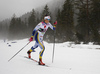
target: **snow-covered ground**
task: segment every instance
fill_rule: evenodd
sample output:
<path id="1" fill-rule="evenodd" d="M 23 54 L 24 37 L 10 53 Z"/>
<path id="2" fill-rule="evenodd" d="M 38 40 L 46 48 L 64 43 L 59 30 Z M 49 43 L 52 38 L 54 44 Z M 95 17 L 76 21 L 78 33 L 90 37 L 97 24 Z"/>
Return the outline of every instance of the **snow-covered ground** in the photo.
<path id="1" fill-rule="evenodd" d="M 45 47 L 46 47 L 43 57 L 43 62 L 50 66 L 48 67 L 46 67 L 37 65 L 37 63 L 31 60 L 24 58 L 24 56 L 27 56 L 27 51 L 32 47 L 30 46 L 34 45 L 34 41 L 32 42 L 27 46 L 16 56 L 9 62 L 8 61 L 10 58 L 24 46 L 28 43 L 28 39 L 24 39 L 22 40 L 7 41 L 5 42 L 2 40 L 0 40 L 0 74 L 100 74 L 100 46 L 98 45 L 94 45 L 91 43 L 87 45 L 83 44 L 76 44 L 78 45 L 73 44 L 70 42 L 61 43 L 57 43 L 55 46 L 55 50 L 54 61 L 52 64 L 52 56 L 53 48 L 53 44 L 51 43 L 44 42 Z M 36 52 L 32 53 L 32 58 L 38 60 L 40 48 L 38 48 L 37 47 Z"/>

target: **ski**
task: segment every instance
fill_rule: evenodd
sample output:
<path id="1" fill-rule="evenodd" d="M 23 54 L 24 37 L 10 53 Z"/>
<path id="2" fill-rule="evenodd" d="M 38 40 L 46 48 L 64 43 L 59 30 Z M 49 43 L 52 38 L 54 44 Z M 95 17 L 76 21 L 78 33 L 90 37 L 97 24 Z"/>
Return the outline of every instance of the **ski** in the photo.
<path id="1" fill-rule="evenodd" d="M 23 57 L 26 58 L 38 63 L 39 61 L 36 60 L 32 58 L 29 58 L 25 56 Z"/>
<path id="2" fill-rule="evenodd" d="M 23 57 L 26 58 L 35 62 L 37 63 L 40 62 L 32 58 L 29 58 L 26 56 Z M 50 67 L 48 65 L 38 65 L 41 66 Z"/>

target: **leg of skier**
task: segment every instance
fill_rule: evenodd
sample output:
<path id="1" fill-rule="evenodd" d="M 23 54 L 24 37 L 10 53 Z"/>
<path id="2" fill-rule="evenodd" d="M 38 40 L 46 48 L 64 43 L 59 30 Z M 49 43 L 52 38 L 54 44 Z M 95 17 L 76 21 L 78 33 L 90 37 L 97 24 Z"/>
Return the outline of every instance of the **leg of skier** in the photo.
<path id="1" fill-rule="evenodd" d="M 31 48 L 27 53 L 29 58 L 31 58 L 31 52 L 35 52 L 35 50 L 34 49 L 38 47 L 38 45 L 36 41 L 35 44 L 32 48 L 31 46 Z"/>
<path id="2" fill-rule="evenodd" d="M 43 53 L 45 49 L 43 42 L 43 36 L 41 36 L 38 32 L 37 37 L 36 42 L 37 40 L 38 45 L 41 49 L 40 53 L 39 54 L 39 65 L 44 65 L 46 64 L 42 62 L 42 59 Z"/>
<path id="3" fill-rule="evenodd" d="M 45 49 L 44 45 L 42 43 L 41 46 L 39 45 L 41 49 L 41 50 L 39 54 L 39 65 L 44 65 L 46 64 L 42 62 L 42 59 L 43 53 Z"/>
<path id="4" fill-rule="evenodd" d="M 35 52 L 35 50 L 33 50 L 39 46 L 41 49 L 40 53 L 39 54 L 39 65 L 45 65 L 42 61 L 42 60 L 43 53 L 45 49 L 43 42 L 43 36 L 41 36 L 38 32 L 35 37 L 35 41 L 36 41 L 35 45 L 27 52 L 30 59 L 31 57 L 31 52 Z"/>

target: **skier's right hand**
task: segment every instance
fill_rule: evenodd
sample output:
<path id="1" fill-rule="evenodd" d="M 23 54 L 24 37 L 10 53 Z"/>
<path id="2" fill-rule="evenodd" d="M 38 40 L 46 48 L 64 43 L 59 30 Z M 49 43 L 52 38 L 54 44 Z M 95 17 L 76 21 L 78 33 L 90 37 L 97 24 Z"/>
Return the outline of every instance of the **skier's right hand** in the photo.
<path id="1" fill-rule="evenodd" d="M 29 40 L 30 42 L 33 41 L 33 37 L 32 36 Z"/>

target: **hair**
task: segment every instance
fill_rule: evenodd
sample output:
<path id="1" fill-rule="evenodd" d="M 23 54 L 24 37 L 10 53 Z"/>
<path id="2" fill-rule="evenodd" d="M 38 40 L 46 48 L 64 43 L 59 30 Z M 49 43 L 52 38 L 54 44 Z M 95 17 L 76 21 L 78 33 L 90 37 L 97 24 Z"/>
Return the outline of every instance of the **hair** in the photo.
<path id="1" fill-rule="evenodd" d="M 45 15 L 44 16 L 42 19 L 42 22 L 46 21 L 44 19 L 44 17 L 48 16 L 47 14 Z"/>
<path id="2" fill-rule="evenodd" d="M 46 16 L 50 16 L 46 14 L 44 17 Z"/>

